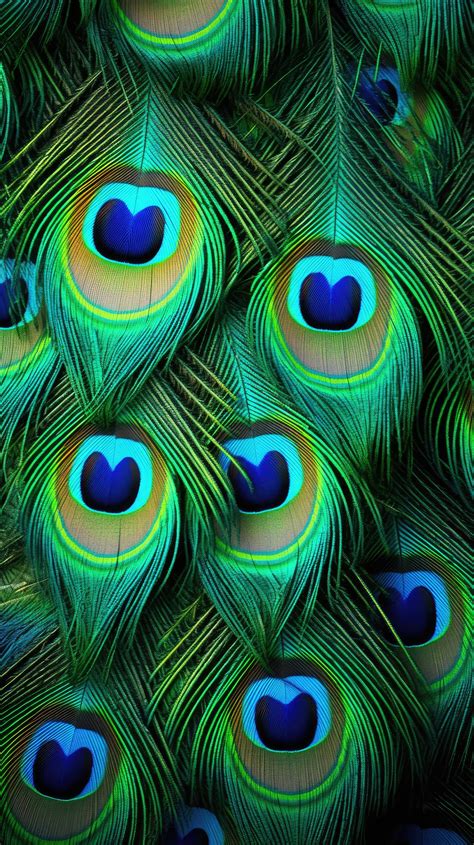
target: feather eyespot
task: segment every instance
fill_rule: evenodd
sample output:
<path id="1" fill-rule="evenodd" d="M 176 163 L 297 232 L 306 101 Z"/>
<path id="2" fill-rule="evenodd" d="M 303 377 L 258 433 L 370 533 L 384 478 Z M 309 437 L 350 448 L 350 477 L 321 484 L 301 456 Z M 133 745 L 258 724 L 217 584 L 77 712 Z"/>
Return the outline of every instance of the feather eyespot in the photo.
<path id="1" fill-rule="evenodd" d="M 68 704 L 58 702 L 39 711 L 35 710 L 26 722 L 10 759 L 7 789 L 12 813 L 17 823 L 30 834 L 41 840 L 71 841 L 84 832 L 102 816 L 117 782 L 122 756 L 116 736 L 111 726 L 103 717 L 91 710 L 83 710 Z"/>
<path id="2" fill-rule="evenodd" d="M 400 641 L 407 647 L 426 645 L 443 636 L 449 627 L 450 619 L 450 606 L 447 592 L 443 579 L 432 571 L 383 572 L 377 575 L 376 580 L 384 590 L 378 598 L 379 606 L 390 624 L 385 633 L 386 638 L 395 644 Z"/>
<path id="3" fill-rule="evenodd" d="M 270 350 L 283 377 L 290 374 L 306 385 L 345 389 L 353 382 L 359 383 L 372 378 L 386 361 L 393 331 L 393 292 L 391 282 L 384 269 L 366 250 L 352 244 L 332 244 L 328 241 L 314 238 L 290 245 L 269 274 L 265 271 L 256 287 L 252 304 L 258 324 L 259 333 L 257 339 L 264 355 Z M 269 311 L 261 311 L 262 304 L 267 302 Z M 262 332 L 265 325 L 265 340 Z"/>
<path id="4" fill-rule="evenodd" d="M 363 73 L 358 88 L 358 93 L 360 97 L 376 119 L 382 124 L 388 124 L 392 123 L 397 110 L 398 100 L 398 93 L 396 88 L 389 80 L 383 79 L 376 82 Z"/>
<path id="5" fill-rule="evenodd" d="M 322 668 L 303 658 L 292 658 L 281 662 L 273 675 L 266 675 L 261 668 L 255 667 L 242 678 L 232 698 L 230 717 L 237 764 L 240 775 L 251 789 L 263 790 L 265 797 L 271 800 L 276 797 L 301 801 L 309 793 L 325 784 L 336 771 L 343 752 L 344 710 L 340 692 Z"/>
<path id="6" fill-rule="evenodd" d="M 59 536 L 69 549 L 80 555 L 83 563 L 88 559 L 95 564 L 127 562 L 144 550 L 151 553 L 153 539 L 161 529 L 166 516 L 172 489 L 171 477 L 161 454 L 150 439 L 140 429 L 139 433 L 127 426 L 118 426 L 114 433 L 89 433 L 85 436 L 79 432 L 68 440 L 57 460 L 54 472 L 56 506 L 54 510 L 54 520 Z"/>
<path id="7" fill-rule="evenodd" d="M 376 290 L 374 278 L 369 268 L 360 261 L 347 258 L 334 258 L 322 255 L 302 257 L 296 264 L 290 277 L 288 295 L 288 309 L 291 317 L 300 325 L 310 330 L 332 332 L 350 331 L 362 326 L 370 320 L 376 308 Z"/>
<path id="8" fill-rule="evenodd" d="M 236 459 L 238 466 L 227 458 L 223 458 L 223 464 L 234 491 L 237 505 L 242 513 L 258 513 L 278 508 L 290 502 L 300 491 L 303 479 L 303 470 L 297 449 L 290 440 L 279 435 L 263 434 L 252 437 L 226 441 L 224 448 Z"/>
<path id="9" fill-rule="evenodd" d="M 410 110 L 407 94 L 402 90 L 398 72 L 394 67 L 382 66 L 377 69 L 373 66 L 363 69 L 360 75 L 357 88 L 357 94 L 367 108 L 380 124 L 384 125 L 399 124 L 403 123 L 409 115 Z"/>
<path id="10" fill-rule="evenodd" d="M 31 355 L 40 356 L 40 350 L 44 350 L 44 359 L 51 356 L 49 341 L 44 332 L 44 320 L 40 310 L 40 303 L 36 287 L 36 269 L 34 263 L 23 261 L 15 273 L 15 259 L 6 259 L 0 262 L 0 370 L 19 365 Z"/>
<path id="11" fill-rule="evenodd" d="M 111 467 L 109 462 L 102 452 L 93 452 L 84 463 L 81 475 L 81 493 L 83 501 L 90 509 L 112 513 L 122 513 L 128 511 L 137 499 L 141 480 L 139 467 L 134 459 L 129 457 L 123 458 L 115 467 Z"/>
<path id="12" fill-rule="evenodd" d="M 97 255 L 109 261 L 131 265 L 148 265 L 167 260 L 176 250 L 180 233 L 181 212 L 178 200 L 174 194 L 160 188 L 123 183 L 109 183 L 100 189 L 91 203 L 84 220 L 83 232 L 85 243 Z"/>
<path id="13" fill-rule="evenodd" d="M 316 679 L 305 676 L 289 676 L 285 678 L 266 678 L 252 684 L 247 691 L 243 703 L 243 724 L 246 735 L 254 744 L 272 751 L 297 752 L 310 748 L 325 738 L 330 730 L 330 705 L 328 693 L 324 685 Z"/>
<path id="14" fill-rule="evenodd" d="M 331 286 L 323 273 L 308 273 L 301 285 L 299 303 L 301 313 L 307 325 L 312 328 L 331 331 L 341 331 L 353 328 L 357 321 L 360 312 L 361 300 L 361 288 L 354 276 L 344 276 Z"/>
<path id="15" fill-rule="evenodd" d="M 145 445 L 132 440 L 111 435 L 94 435 L 85 440 L 81 445 L 72 464 L 69 483 L 71 494 L 76 500 L 90 510 L 112 514 L 130 513 L 145 505 L 149 498 L 151 492 L 153 476 L 152 464 L 149 451 Z"/>
<path id="16" fill-rule="evenodd" d="M 406 518 L 397 522 L 397 531 L 392 540 L 392 551 L 389 557 L 378 558 L 370 563 L 370 571 L 374 580 L 373 593 L 375 601 L 373 623 L 385 639 L 395 646 L 405 645 L 410 661 L 416 665 L 433 691 L 438 691 L 443 695 L 453 681 L 455 689 L 457 683 L 465 674 L 468 664 L 470 626 L 468 622 L 469 612 L 468 563 L 465 548 L 454 543 L 449 548 L 441 530 L 439 549 L 434 546 L 428 513 L 422 513 L 428 529 L 426 533 Z"/>
<path id="17" fill-rule="evenodd" d="M 254 512 L 272 509 L 284 504 L 287 498 L 289 489 L 289 472 L 287 462 L 281 453 L 275 450 L 266 452 L 259 462 L 251 461 L 243 457 L 239 459 L 240 470 L 233 464 L 229 465 L 228 476 L 234 489 L 237 505 L 242 512 Z M 249 481 L 244 477 L 243 470 L 248 477 Z"/>
<path id="18" fill-rule="evenodd" d="M 140 320 L 160 311 L 163 322 L 163 309 L 169 310 L 169 320 L 183 297 L 192 299 L 202 281 L 204 240 L 202 219 L 197 200 L 188 184 L 181 178 L 162 172 L 142 172 L 124 165 L 102 170 L 85 182 L 74 195 L 68 217 L 67 249 L 60 256 L 65 281 L 74 301 L 96 319 L 109 321 L 126 320 Z M 55 290 L 46 289 L 47 300 L 55 294 Z"/>
<path id="19" fill-rule="evenodd" d="M 274 421 L 260 421 L 249 428 L 239 432 L 240 436 L 223 442 L 220 463 L 232 486 L 238 510 L 237 520 L 230 537 L 222 537 L 218 530 L 218 542 L 225 545 L 225 552 L 244 565 L 247 559 L 253 567 L 258 560 L 268 565 L 274 560 L 281 564 L 297 550 L 312 531 L 319 516 L 319 504 L 321 492 L 320 465 L 302 432 Z"/>
<path id="20" fill-rule="evenodd" d="M 374 624 L 386 640 L 396 647 L 402 645 L 409 649 L 410 656 L 430 685 L 441 684 L 445 689 L 449 678 L 458 677 L 465 667 L 469 637 L 465 622 L 466 610 L 462 591 L 454 584 L 450 570 L 435 556 L 423 553 L 404 559 L 403 569 L 394 569 L 388 564 L 382 569 L 375 570 L 374 577 L 377 585 L 375 595 L 378 607 L 374 612 Z"/>
<path id="21" fill-rule="evenodd" d="M 106 740 L 97 732 L 79 728 L 71 723 L 56 721 L 48 721 L 35 732 L 25 752 L 22 769 L 24 780 L 38 792 L 47 797 L 59 800 L 68 800 L 86 796 L 96 791 L 103 779 L 106 771 L 108 751 Z"/>
<path id="22" fill-rule="evenodd" d="M 126 203 L 119 199 L 111 199 L 104 203 L 97 213 L 93 229 L 93 237 L 94 245 L 99 253 L 104 257 L 112 261 L 133 264 L 146 264 L 158 254 L 163 242 L 164 237 L 165 219 L 162 210 L 156 206 L 148 206 L 135 213 L 130 210 Z"/>

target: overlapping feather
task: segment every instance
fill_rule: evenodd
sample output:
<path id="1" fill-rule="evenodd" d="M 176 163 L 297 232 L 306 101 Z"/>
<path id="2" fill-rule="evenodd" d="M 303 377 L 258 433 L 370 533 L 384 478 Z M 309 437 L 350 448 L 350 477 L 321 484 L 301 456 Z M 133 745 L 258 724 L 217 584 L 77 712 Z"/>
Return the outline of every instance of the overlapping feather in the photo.
<path id="1" fill-rule="evenodd" d="M 182 8 L 133 2 L 25 3 L 6 0 L 0 22 L 5 45 L 1 81 L 0 147 L 7 159 L 2 203 L 6 221 L 1 263 L 6 323 L 0 338 L 10 357 L 0 374 L 0 397 L 3 473 L 0 573 L 1 646 L 7 693 L 2 730 L 2 841 L 11 845 L 30 842 L 144 842 L 283 843 L 462 845 L 469 839 L 465 791 L 468 733 L 470 606 L 466 515 L 471 495 L 469 392 L 468 70 L 465 56 L 468 21 L 463 0 L 392 5 L 376 1 L 183 3 Z M 25 334 L 35 334 L 42 355 L 12 356 Z"/>

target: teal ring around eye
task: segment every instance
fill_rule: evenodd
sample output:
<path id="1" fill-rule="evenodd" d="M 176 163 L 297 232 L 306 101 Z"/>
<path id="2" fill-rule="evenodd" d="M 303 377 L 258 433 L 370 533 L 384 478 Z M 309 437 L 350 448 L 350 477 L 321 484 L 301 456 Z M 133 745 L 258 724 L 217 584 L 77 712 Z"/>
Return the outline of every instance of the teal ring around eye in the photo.
<path id="1" fill-rule="evenodd" d="M 71 723 L 56 721 L 47 721 L 33 735 L 24 753 L 21 765 L 21 773 L 24 781 L 34 790 L 33 766 L 39 748 L 48 741 L 56 741 L 61 747 L 63 752 L 69 756 L 81 747 L 86 747 L 93 752 L 93 765 L 90 779 L 80 794 L 71 800 L 78 800 L 96 791 L 103 780 L 106 771 L 108 755 L 108 747 L 106 741 L 98 732 L 77 727 Z"/>
<path id="2" fill-rule="evenodd" d="M 242 705 L 243 717 L 243 728 L 250 741 L 262 748 L 267 748 L 259 739 L 255 722 L 255 710 L 259 700 L 265 696 L 271 696 L 282 703 L 288 704 L 301 693 L 308 693 L 317 704 L 318 712 L 318 718 L 316 732 L 312 742 L 310 748 L 322 742 L 327 736 L 331 728 L 331 708 L 329 694 L 324 684 L 316 678 L 303 675 L 297 675 L 284 678 L 275 678 L 269 677 L 253 682 L 249 687 L 244 697 Z M 273 751 L 277 754 L 288 753 L 284 751 Z"/>
<path id="3" fill-rule="evenodd" d="M 35 284 L 36 278 L 36 271 L 35 266 L 32 262 L 26 261 L 20 263 L 20 273 L 26 284 L 28 292 L 28 303 L 22 320 L 18 322 L 15 326 L 4 328 L 0 327 L 0 332 L 3 331 L 7 332 L 12 330 L 12 328 L 19 328 L 34 320 L 38 314 L 40 305 Z M 4 279 L 12 276 L 15 268 L 15 260 L 7 258 L 0 261 L 0 278 Z"/>
<path id="4" fill-rule="evenodd" d="M 308 325 L 302 314 L 300 304 L 300 294 L 302 283 L 311 273 L 320 273 L 325 276 L 331 287 L 344 277 L 351 276 L 355 278 L 361 288 L 361 308 L 356 324 L 349 329 L 337 333 L 351 332 L 368 322 L 375 312 L 376 304 L 376 287 L 374 278 L 370 269 L 359 260 L 344 258 L 335 258 L 325 255 L 314 255 L 302 258 L 298 261 L 293 270 L 290 279 L 287 302 L 290 315 L 295 321 L 309 331 L 331 333 L 328 329 L 314 328 Z"/>
<path id="5" fill-rule="evenodd" d="M 417 570 L 408 572 L 398 572 L 392 571 L 378 573 L 374 578 L 384 589 L 396 589 L 405 599 L 416 587 L 423 587 L 429 590 L 435 599 L 436 611 L 436 617 L 435 630 L 432 638 L 426 645 L 431 644 L 437 639 L 444 635 L 449 626 L 451 617 L 449 597 L 443 579 L 433 572 L 425 570 Z M 418 646 L 406 646 L 411 649 Z"/>
<path id="6" fill-rule="evenodd" d="M 112 470 L 125 458 L 131 458 L 135 460 L 138 466 L 140 474 L 140 484 L 137 496 L 132 506 L 127 510 L 117 514 L 109 514 L 109 516 L 122 517 L 135 511 L 145 505 L 149 498 L 152 490 L 153 474 L 152 462 L 149 451 L 146 445 L 130 439 L 117 437 L 110 435 L 94 435 L 85 439 L 81 444 L 73 461 L 69 478 L 69 491 L 72 497 L 84 508 L 93 512 L 83 501 L 81 493 L 81 478 L 84 464 L 93 452 L 100 452 L 107 460 Z"/>
<path id="7" fill-rule="evenodd" d="M 135 214 L 150 206 L 156 206 L 163 212 L 165 220 L 164 235 L 162 243 L 156 256 L 147 262 L 140 264 L 141 268 L 163 262 L 173 254 L 178 246 L 181 224 L 181 213 L 179 201 L 173 193 L 162 188 L 141 186 L 123 182 L 105 184 L 96 194 L 91 202 L 85 215 L 82 232 L 84 241 L 89 250 L 104 261 L 114 264 L 115 262 L 103 256 L 96 248 L 93 237 L 94 224 L 99 211 L 106 202 L 113 200 L 119 200 L 125 203 L 130 212 Z M 135 264 L 125 265 L 137 268 Z"/>
<path id="8" fill-rule="evenodd" d="M 286 500 L 274 510 L 284 507 L 297 496 L 303 486 L 304 476 L 302 462 L 296 446 L 289 438 L 278 434 L 263 434 L 252 437 L 228 440 L 223 443 L 223 448 L 237 459 L 241 457 L 255 464 L 259 464 L 268 452 L 277 451 L 284 457 L 288 465 L 290 480 L 288 494 Z M 230 458 L 226 454 L 221 454 L 219 460 L 224 472 L 227 473 L 230 462 Z"/>

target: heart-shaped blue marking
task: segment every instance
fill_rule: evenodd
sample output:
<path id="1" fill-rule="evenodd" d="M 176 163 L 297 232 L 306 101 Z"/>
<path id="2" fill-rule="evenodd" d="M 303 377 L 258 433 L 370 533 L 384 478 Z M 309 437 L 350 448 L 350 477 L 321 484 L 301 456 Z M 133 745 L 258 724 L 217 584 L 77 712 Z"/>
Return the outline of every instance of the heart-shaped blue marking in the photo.
<path id="1" fill-rule="evenodd" d="M 436 601 L 430 590 L 422 585 L 412 589 L 405 597 L 395 587 L 387 589 L 386 594 L 379 596 L 379 604 L 402 642 L 408 646 L 420 645 L 428 642 L 433 638 L 436 627 Z M 397 642 L 389 628 L 386 633 L 387 639 Z"/>
<path id="2" fill-rule="evenodd" d="M 49 797 L 62 800 L 72 799 L 80 795 L 90 780 L 93 766 L 93 755 L 89 748 L 81 747 L 69 754 L 65 753 L 58 742 L 51 740 L 42 744 L 37 751 L 33 766 L 33 784 L 38 791 Z"/>
<path id="3" fill-rule="evenodd" d="M 125 457 L 112 469 L 106 457 L 100 452 L 93 452 L 84 463 L 81 475 L 81 493 L 84 504 L 93 510 L 108 513 L 122 513 L 128 510 L 136 500 L 140 485 L 140 473 L 138 465 L 133 458 Z"/>
<path id="4" fill-rule="evenodd" d="M 236 502 L 240 510 L 244 512 L 259 512 L 279 507 L 287 500 L 290 484 L 290 480 L 288 464 L 283 455 L 277 451 L 268 451 L 257 465 L 242 456 L 238 456 L 238 463 L 250 480 L 250 484 L 238 467 L 231 462 L 228 467 L 228 476 L 235 493 Z"/>
<path id="5" fill-rule="evenodd" d="M 317 706 L 312 696 L 307 693 L 301 693 L 287 703 L 282 702 L 270 695 L 262 697 L 257 703 L 255 713 L 255 722 L 258 734 L 264 746 L 274 751 L 299 751 L 310 746 L 314 739 L 317 727 Z"/>
<path id="6" fill-rule="evenodd" d="M 16 285 L 14 286 L 12 278 L 7 277 L 0 284 L 0 328 L 11 328 L 23 320 L 25 310 L 28 300 L 28 287 L 24 279 L 20 277 Z"/>
<path id="7" fill-rule="evenodd" d="M 119 199 L 111 199 L 104 203 L 97 213 L 93 228 L 93 236 L 94 244 L 99 253 L 106 258 L 113 261 L 130 264 L 144 264 L 152 260 L 159 251 L 164 239 L 165 218 L 161 209 L 156 206 L 148 206 L 134 214 L 129 209 L 126 203 Z"/>
<path id="8" fill-rule="evenodd" d="M 356 279 L 349 275 L 341 278 L 332 286 L 325 275 L 319 271 L 307 275 L 301 286 L 299 303 L 302 316 L 308 325 L 313 328 L 332 331 L 348 330 L 356 324 L 359 316 L 361 305 L 361 288 Z"/>
<path id="9" fill-rule="evenodd" d="M 358 90 L 358 94 L 375 118 L 383 125 L 387 125 L 393 122 L 398 108 L 399 95 L 396 87 L 392 82 L 385 78 L 380 78 L 375 82 L 369 74 L 362 72 L 359 83 Z"/>

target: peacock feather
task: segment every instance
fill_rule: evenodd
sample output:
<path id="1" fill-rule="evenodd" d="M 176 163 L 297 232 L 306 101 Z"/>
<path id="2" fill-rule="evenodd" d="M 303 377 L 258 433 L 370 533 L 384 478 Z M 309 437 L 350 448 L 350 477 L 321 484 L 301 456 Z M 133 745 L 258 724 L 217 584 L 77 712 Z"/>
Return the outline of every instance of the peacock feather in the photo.
<path id="1" fill-rule="evenodd" d="M 321 579 L 328 579 L 330 567 L 339 570 L 342 551 L 338 538 L 346 534 L 346 551 L 358 549 L 363 531 L 363 507 L 376 519 L 376 509 L 368 490 L 298 413 L 287 394 L 259 370 L 245 343 L 245 321 L 236 307 L 232 317 L 222 324 L 222 332 L 213 336 L 205 355 L 218 371 L 224 372 L 234 401 L 230 409 L 221 414 L 220 467 L 232 491 L 236 511 L 233 526 L 217 527 L 214 551 L 203 556 L 199 564 L 203 584 L 232 628 L 236 628 L 251 644 L 257 639 L 260 654 L 279 635 L 303 589 L 307 591 L 307 613 L 314 602 Z"/>
<path id="2" fill-rule="evenodd" d="M 35 642 L 25 643 L 9 663 L 6 674 L 6 689 L 11 706 L 11 717 L 6 728 L 1 776 L 6 805 L 4 819 L 5 842 L 67 841 L 77 843 L 97 838 L 101 841 L 133 841 L 146 831 L 145 816 L 149 814 L 151 830 L 158 824 L 166 806 L 176 799 L 175 775 L 171 758 L 165 752 L 162 758 L 155 748 L 157 736 L 141 730 L 139 698 L 134 702 L 131 688 L 122 688 L 119 677 L 113 693 L 110 679 L 105 690 L 100 680 L 89 678 L 85 684 L 73 684 L 67 679 L 68 668 L 57 632 L 51 631 L 30 606 L 28 625 L 38 626 Z M 26 625 L 26 619 L 19 615 L 16 623 Z"/>
<path id="3" fill-rule="evenodd" d="M 5 447 L 5 460 L 10 442 L 22 416 L 27 415 L 28 421 L 34 418 L 38 405 L 50 388 L 58 371 L 58 358 L 46 326 L 44 310 L 39 297 L 36 266 L 31 262 L 21 262 L 17 267 L 13 258 L 7 258 L 0 263 L 0 374 L 1 394 L 0 398 L 1 422 L 0 435 Z"/>
<path id="4" fill-rule="evenodd" d="M 424 845 L 465 845 L 472 840 L 469 781 L 472 608 L 470 602 L 470 510 L 472 502 L 470 140 L 469 8 L 465 0 L 78 0 L 4 0 L 0 12 L 0 150 L 2 157 L 0 282 L 0 667 L 4 681 L 0 711 L 0 843 L 7 845 Z"/>

